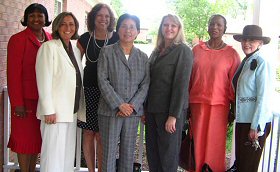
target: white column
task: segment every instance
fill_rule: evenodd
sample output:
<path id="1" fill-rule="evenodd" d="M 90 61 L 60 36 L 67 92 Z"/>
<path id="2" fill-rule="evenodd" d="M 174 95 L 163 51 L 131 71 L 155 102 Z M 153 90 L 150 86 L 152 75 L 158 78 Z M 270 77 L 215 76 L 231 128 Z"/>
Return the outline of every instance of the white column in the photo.
<path id="1" fill-rule="evenodd" d="M 273 64 L 275 68 L 279 67 L 280 61 L 279 59 L 278 44 L 280 32 L 280 0 L 254 0 L 254 10 L 253 23 L 258 25 L 262 27 L 263 31 L 263 35 L 271 38 L 271 42 L 267 45 L 263 46 L 261 50 L 264 52 L 266 58 Z M 277 142 L 276 144 L 277 138 L 277 133 L 279 125 L 278 121 L 276 116 L 274 119 L 274 128 L 266 142 L 265 151 L 264 155 L 263 160 L 261 160 L 259 168 L 259 172 L 264 171 L 273 171 L 274 167 L 274 161 L 277 153 L 276 152 Z M 273 104 L 274 100 L 270 100 L 269 104 Z"/>
<path id="2" fill-rule="evenodd" d="M 254 0 L 253 11 L 253 24 L 258 25 L 259 25 L 260 10 L 260 0 Z"/>

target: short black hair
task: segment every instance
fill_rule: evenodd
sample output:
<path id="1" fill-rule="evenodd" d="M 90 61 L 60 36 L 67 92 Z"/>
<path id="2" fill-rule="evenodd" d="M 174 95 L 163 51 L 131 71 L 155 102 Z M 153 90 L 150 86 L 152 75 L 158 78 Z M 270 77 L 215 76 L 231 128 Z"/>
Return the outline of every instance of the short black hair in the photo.
<path id="1" fill-rule="evenodd" d="M 27 26 L 28 16 L 30 14 L 34 12 L 35 11 L 39 11 L 39 12 L 44 14 L 45 16 L 45 26 L 49 26 L 51 23 L 51 21 L 49 21 L 49 18 L 47 10 L 42 4 L 36 3 L 34 3 L 30 5 L 25 9 L 24 14 L 23 22 L 22 20 L 21 23 L 23 26 Z"/>
<path id="2" fill-rule="evenodd" d="M 102 8 L 106 8 L 108 10 L 110 17 L 110 21 L 109 25 L 107 29 L 110 33 L 111 32 L 114 30 L 115 24 L 115 18 L 114 14 L 112 10 L 109 6 L 109 5 L 103 3 L 99 3 L 95 5 L 88 14 L 87 17 L 87 27 L 89 32 L 93 32 L 95 29 L 95 21 L 97 14 Z"/>
<path id="3" fill-rule="evenodd" d="M 72 35 L 71 39 L 77 39 L 79 38 L 78 31 L 79 27 L 79 23 L 77 19 L 74 15 L 73 13 L 69 12 L 63 12 L 59 14 L 54 20 L 52 26 L 52 35 L 53 39 L 58 39 L 60 38 L 59 31 L 58 33 L 59 28 L 63 22 L 64 18 L 67 16 L 71 16 L 73 18 L 75 25 L 75 32 L 73 36 Z"/>
<path id="4" fill-rule="evenodd" d="M 208 23 L 208 27 L 213 18 L 218 17 L 222 18 L 224 22 L 224 29 L 225 27 L 224 34 L 226 32 L 227 26 L 227 20 L 226 19 L 223 15 L 219 14 L 214 14 L 209 18 Z"/>
<path id="5" fill-rule="evenodd" d="M 133 20 L 136 24 L 137 31 L 140 32 L 140 20 L 137 16 L 128 14 L 129 13 L 124 13 L 126 14 L 122 14 L 119 18 L 117 22 L 116 31 L 117 33 L 118 31 L 120 27 L 120 26 L 124 20 L 129 19 Z"/>

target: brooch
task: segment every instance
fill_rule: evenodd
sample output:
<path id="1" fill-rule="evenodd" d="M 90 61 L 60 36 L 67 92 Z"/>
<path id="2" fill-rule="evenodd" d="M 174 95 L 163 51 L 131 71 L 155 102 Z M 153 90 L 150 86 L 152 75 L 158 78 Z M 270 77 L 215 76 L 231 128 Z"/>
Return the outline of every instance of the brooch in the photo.
<path id="1" fill-rule="evenodd" d="M 257 60 L 255 59 L 254 58 L 250 64 L 250 70 L 255 70 L 257 66 Z"/>

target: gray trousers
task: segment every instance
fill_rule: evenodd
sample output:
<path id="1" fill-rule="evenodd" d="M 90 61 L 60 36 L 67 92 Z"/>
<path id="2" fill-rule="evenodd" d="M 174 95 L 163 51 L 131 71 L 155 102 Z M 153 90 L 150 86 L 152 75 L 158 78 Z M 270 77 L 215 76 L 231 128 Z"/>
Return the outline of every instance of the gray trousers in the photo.
<path id="1" fill-rule="evenodd" d="M 132 116 L 124 118 L 122 117 L 108 116 L 98 115 L 99 127 L 101 137 L 102 151 L 102 172 L 116 172 L 116 158 L 118 146 L 118 142 L 120 138 L 119 159 L 118 168 L 118 172 L 132 172 L 133 170 L 134 156 L 134 152 L 136 144 L 136 140 L 138 128 L 140 117 L 138 116 Z"/>
<path id="2" fill-rule="evenodd" d="M 146 125 L 145 123 L 146 131 L 145 129 L 146 142 L 147 158 L 149 166 L 149 172 L 177 172 L 178 165 L 179 161 L 179 154 L 181 142 L 182 132 L 182 126 L 184 119 L 176 119 L 176 132 L 171 134 L 165 131 L 165 124 L 168 118 L 168 114 L 158 113 L 148 113 L 146 116 Z"/>

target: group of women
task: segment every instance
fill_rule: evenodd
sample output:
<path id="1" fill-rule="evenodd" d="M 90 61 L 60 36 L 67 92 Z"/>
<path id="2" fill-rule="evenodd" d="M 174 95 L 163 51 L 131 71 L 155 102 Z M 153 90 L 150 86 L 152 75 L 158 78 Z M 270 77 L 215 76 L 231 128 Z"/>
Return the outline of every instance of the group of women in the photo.
<path id="1" fill-rule="evenodd" d="M 240 65 L 239 55 L 232 47 L 223 42 L 222 37 L 226 30 L 226 19 L 220 15 L 214 15 L 210 17 L 208 25 L 209 40 L 198 44 L 191 50 L 185 43 L 183 26 L 178 16 L 169 14 L 163 17 L 158 32 L 156 46 L 150 57 L 134 46 L 134 41 L 140 32 L 140 21 L 137 16 L 126 14 L 120 15 L 114 32 L 115 16 L 108 5 L 100 3 L 94 6 L 88 14 L 87 21 L 88 32 L 78 37 L 79 22 L 71 12 L 63 12 L 56 17 L 52 24 L 52 34 L 47 33 L 42 27 L 51 25 L 46 8 L 40 4 L 34 3 L 26 8 L 22 25 L 27 26 L 25 30 L 12 36 L 8 44 L 8 90 L 12 107 L 12 118 L 11 134 L 8 146 L 17 153 L 21 172 L 34 172 L 38 154 L 40 153 L 40 172 L 69 172 L 74 170 L 75 143 L 77 126 L 83 129 L 83 150 L 89 172 L 95 171 L 95 139 L 97 143 L 98 171 L 115 172 L 117 150 L 119 145 L 119 160 L 117 166 L 119 172 L 133 172 L 134 152 L 139 121 L 143 114 L 146 127 L 146 145 L 150 172 L 177 172 L 182 130 L 188 106 L 190 108 L 195 148 L 196 171 L 200 172 L 205 163 L 216 172 L 225 171 L 225 148 L 228 114 L 231 102 L 235 102 L 236 126 L 236 166 L 239 172 L 256 171 L 266 137 L 269 133 L 272 114 L 268 102 L 272 87 L 270 80 L 274 79 L 272 70 L 267 61 L 261 54 L 259 50 L 262 45 L 269 43 L 270 38 L 262 36 L 262 29 L 255 25 L 245 26 L 242 35 L 235 35 L 234 39 L 240 42 L 246 56 Z M 86 59 L 85 68 L 82 67 L 82 56 Z M 78 39 L 76 44 L 72 39 Z M 259 147 L 254 146 L 259 143 Z"/>

